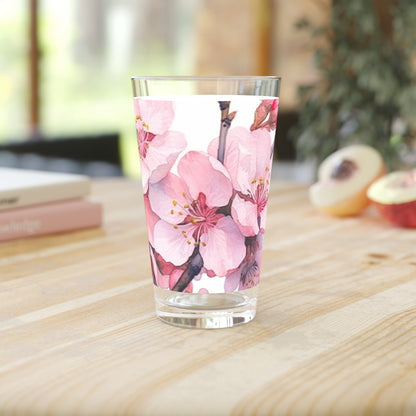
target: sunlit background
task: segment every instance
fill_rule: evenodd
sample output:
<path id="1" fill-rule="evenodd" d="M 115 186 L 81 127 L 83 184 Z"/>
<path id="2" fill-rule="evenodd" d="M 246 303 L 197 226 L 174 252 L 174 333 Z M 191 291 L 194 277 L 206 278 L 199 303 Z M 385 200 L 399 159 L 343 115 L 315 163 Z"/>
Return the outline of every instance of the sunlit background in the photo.
<path id="1" fill-rule="evenodd" d="M 279 113 L 278 138 L 278 154 L 283 161 L 295 159 L 294 145 L 287 133 L 296 122 L 302 105 L 297 92 L 301 85 L 319 82 L 321 75 L 315 65 L 317 43 L 313 42 L 310 32 L 299 29 L 299 21 L 306 17 L 317 25 L 327 22 L 331 14 L 331 1 L 325 0 L 180 0 L 1 0 L 0 6 L 0 164 L 36 163 L 36 158 L 16 159 L 9 144 L 47 142 L 68 139 L 88 142 L 88 138 L 115 138 L 120 156 L 120 173 L 135 177 L 139 172 L 134 123 L 130 77 L 140 75 L 278 75 L 283 78 Z M 98 152 L 99 141 L 85 148 L 81 147 L 79 152 L 89 153 L 86 158 L 97 162 L 93 155 Z M 408 132 L 412 129 L 408 121 L 411 114 L 404 121 Z M 58 166 L 63 166 L 64 155 L 59 155 Z M 117 174 L 117 170 L 108 170 L 107 174 Z"/>

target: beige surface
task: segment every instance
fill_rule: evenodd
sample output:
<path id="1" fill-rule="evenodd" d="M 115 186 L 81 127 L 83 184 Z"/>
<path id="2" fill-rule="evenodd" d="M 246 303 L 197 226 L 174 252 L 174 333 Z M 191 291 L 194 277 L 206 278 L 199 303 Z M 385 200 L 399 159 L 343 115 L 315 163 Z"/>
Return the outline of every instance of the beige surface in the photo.
<path id="1" fill-rule="evenodd" d="M 363 217 L 339 220 L 320 215 L 309 205 L 305 188 L 273 182 L 269 210 L 258 315 L 252 323 L 232 329 L 204 331 L 180 329 L 159 322 L 154 316 L 152 289 L 139 184 L 124 180 L 94 182 L 93 192 L 105 205 L 105 228 L 0 244 L 0 414 L 102 415 L 113 414 L 195 415 L 252 414 L 305 415 L 416 414 L 416 230 L 396 229 L 383 222 L 370 210 Z"/>

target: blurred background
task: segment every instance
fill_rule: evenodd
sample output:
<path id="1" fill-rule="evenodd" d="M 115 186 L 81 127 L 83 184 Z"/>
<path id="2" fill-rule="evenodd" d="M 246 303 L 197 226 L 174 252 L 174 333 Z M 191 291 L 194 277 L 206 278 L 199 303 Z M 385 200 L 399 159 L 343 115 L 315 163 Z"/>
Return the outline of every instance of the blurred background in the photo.
<path id="1" fill-rule="evenodd" d="M 390 160 L 389 167 L 415 164 L 415 122 L 416 118 L 415 47 L 416 2 L 412 0 L 366 0 L 353 2 L 344 0 L 168 0 L 0 0 L 0 166 L 15 166 L 87 173 L 92 176 L 139 175 L 130 77 L 140 75 L 280 75 L 282 79 L 277 138 L 277 157 L 295 179 L 308 180 L 313 174 L 316 164 L 336 148 L 351 142 L 362 142 L 377 146 Z"/>

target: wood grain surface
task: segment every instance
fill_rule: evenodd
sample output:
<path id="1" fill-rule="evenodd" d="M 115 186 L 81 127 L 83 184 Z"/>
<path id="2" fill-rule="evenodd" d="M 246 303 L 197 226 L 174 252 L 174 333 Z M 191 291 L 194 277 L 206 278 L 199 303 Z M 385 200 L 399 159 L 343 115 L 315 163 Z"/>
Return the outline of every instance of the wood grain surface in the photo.
<path id="1" fill-rule="evenodd" d="M 268 214 L 257 317 L 249 324 L 225 330 L 189 330 L 166 325 L 155 318 L 142 198 L 138 182 L 121 179 L 94 181 L 93 196 L 104 203 L 104 228 L 23 240 L 0 244 L 0 415 L 416 415 L 416 230 L 396 228 L 381 220 L 371 208 L 360 217 L 341 219 L 322 216 L 309 204 L 305 187 L 279 182 L 272 183 Z"/>

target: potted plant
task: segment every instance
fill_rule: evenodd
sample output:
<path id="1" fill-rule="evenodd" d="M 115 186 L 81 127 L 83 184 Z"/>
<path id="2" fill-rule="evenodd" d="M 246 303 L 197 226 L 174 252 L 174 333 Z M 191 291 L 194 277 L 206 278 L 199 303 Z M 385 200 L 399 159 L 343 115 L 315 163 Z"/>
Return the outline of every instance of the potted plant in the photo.
<path id="1" fill-rule="evenodd" d="M 298 123 L 291 129 L 290 135 L 296 144 L 297 153 L 300 158 L 314 158 L 318 163 L 339 148 L 352 143 L 368 144 L 380 151 L 389 169 L 399 168 L 402 164 L 416 164 L 415 134 L 416 128 L 416 77 L 415 73 L 416 39 L 416 2 L 412 0 L 365 0 L 361 1 L 333 0 L 330 9 L 330 16 L 325 26 L 316 27 L 307 19 L 303 19 L 296 24 L 300 29 L 309 31 L 315 43 L 315 63 L 320 74 L 320 80 L 314 84 L 302 86 L 299 90 L 300 106 Z"/>

